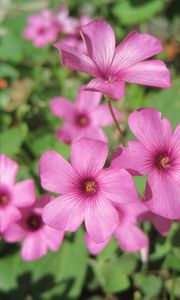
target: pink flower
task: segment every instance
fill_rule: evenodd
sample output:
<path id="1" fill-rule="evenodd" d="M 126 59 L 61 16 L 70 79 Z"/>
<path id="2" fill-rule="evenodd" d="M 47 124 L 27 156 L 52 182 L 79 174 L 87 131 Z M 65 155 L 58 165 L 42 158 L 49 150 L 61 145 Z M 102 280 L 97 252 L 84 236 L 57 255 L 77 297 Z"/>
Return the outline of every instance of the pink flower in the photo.
<path id="1" fill-rule="evenodd" d="M 147 175 L 147 183 L 144 198 L 144 202 L 150 210 L 159 215 L 168 219 L 178 219 L 180 216 L 180 124 L 173 133 L 169 120 L 166 118 L 162 119 L 159 111 L 149 108 L 143 108 L 145 109 L 140 109 L 130 114 L 128 121 L 130 128 L 139 141 L 133 141 L 128 143 L 128 147 L 120 147 L 116 153 L 112 164 L 114 167 L 121 168 L 125 168 L 130 171 L 133 175 Z"/>
<path id="2" fill-rule="evenodd" d="M 33 180 L 30 179 L 15 183 L 17 171 L 18 171 L 18 164 L 14 161 L 4 155 L 0 155 L 0 232 L 4 232 L 11 224 L 21 218 L 21 214 L 19 208 L 24 207 L 31 205 L 34 199 L 35 195 L 35 190 Z"/>
<path id="3" fill-rule="evenodd" d="M 75 103 L 59 97 L 55 98 L 51 101 L 51 110 L 53 114 L 57 116 L 66 121 L 64 125 L 57 130 L 56 134 L 57 138 L 61 140 L 66 143 L 70 143 L 76 139 L 82 138 L 82 137 L 95 139 L 100 140 L 107 142 L 107 138 L 101 127 L 108 125 L 113 124 L 113 120 L 108 108 L 108 105 L 104 104 L 100 105 L 99 104 L 101 100 L 101 94 L 97 92 L 92 92 L 84 91 L 80 89 Z M 114 109 L 115 114 L 117 119 L 120 119 L 120 113 Z"/>
<path id="4" fill-rule="evenodd" d="M 148 238 L 142 230 L 138 226 L 138 218 L 144 208 L 144 206 L 138 198 L 137 193 L 133 203 L 125 203 L 117 206 L 119 215 L 119 224 L 117 228 L 114 233 L 114 235 L 121 249 L 126 252 L 136 252 L 144 248 L 148 248 Z M 111 237 L 102 243 L 96 244 L 90 237 L 86 232 L 85 241 L 89 250 L 91 254 L 96 255 L 100 253 L 110 241 Z"/>
<path id="5" fill-rule="evenodd" d="M 40 175 L 42 187 L 50 191 L 62 195 L 49 203 L 44 209 L 43 214 L 44 222 L 50 226 L 60 230 L 74 232 L 85 220 L 85 227 L 92 240 L 98 243 L 105 241 L 117 228 L 119 221 L 119 216 L 117 211 L 113 204 L 116 203 L 124 203 L 133 201 L 136 196 L 136 192 L 134 184 L 130 175 L 126 170 L 115 170 L 112 168 L 103 169 L 108 153 L 108 148 L 107 144 L 100 141 L 86 139 L 82 139 L 72 143 L 71 154 L 71 165 L 61 156 L 57 153 L 53 151 L 48 151 L 43 154 L 40 160 Z"/>
<path id="6" fill-rule="evenodd" d="M 95 20 L 82 28 L 81 33 L 87 48 L 87 55 L 80 52 L 63 42 L 56 43 L 55 46 L 60 51 L 62 62 L 64 65 L 75 70 L 90 74 L 94 79 L 85 86 L 86 90 L 102 92 L 104 94 L 116 99 L 121 99 L 125 94 L 125 82 L 140 84 L 164 88 L 170 87 L 170 74 L 164 63 L 159 60 L 145 60 L 164 50 L 160 41 L 160 40 L 148 34 L 141 34 L 133 30 L 115 49 L 115 35 L 110 25 L 102 20 Z"/>
<path id="7" fill-rule="evenodd" d="M 78 19 L 69 16 L 69 10 L 67 6 L 68 5 L 61 4 L 63 5 L 60 5 L 55 16 L 55 18 L 57 25 L 59 29 L 59 32 L 62 33 L 71 35 L 76 33 L 78 26 L 79 22 Z"/>
<path id="8" fill-rule="evenodd" d="M 22 219 L 16 223 L 13 224 L 5 231 L 3 236 L 5 240 L 11 243 L 16 242 L 21 240 L 22 242 L 21 255 L 23 259 L 29 261 L 37 259 L 47 254 L 48 248 L 53 251 L 57 251 L 61 244 L 64 237 L 64 232 L 59 231 L 44 224 L 42 217 L 42 209 L 48 202 L 52 200 L 50 195 L 44 195 L 36 202 L 34 197 L 34 202 L 32 206 L 25 208 L 21 210 L 22 215 Z"/>
<path id="9" fill-rule="evenodd" d="M 53 15 L 50 10 L 46 9 L 40 12 L 41 13 L 35 15 L 31 15 L 28 19 L 28 24 L 23 34 L 23 37 L 28 40 L 32 40 L 35 47 L 43 47 L 47 45 L 49 43 L 55 42 L 59 32 L 59 29 Z"/>

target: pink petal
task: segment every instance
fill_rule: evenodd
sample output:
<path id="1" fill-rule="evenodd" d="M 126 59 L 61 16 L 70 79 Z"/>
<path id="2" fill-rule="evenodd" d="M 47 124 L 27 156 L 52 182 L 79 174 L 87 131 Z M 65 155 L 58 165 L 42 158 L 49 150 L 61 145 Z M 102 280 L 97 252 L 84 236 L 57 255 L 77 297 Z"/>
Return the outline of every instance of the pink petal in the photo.
<path id="1" fill-rule="evenodd" d="M 72 144 L 71 153 L 71 162 L 74 169 L 82 176 L 94 176 L 98 174 L 100 172 L 104 165 L 108 154 L 108 147 L 106 143 L 89 139 L 82 139 L 77 141 Z"/>
<path id="2" fill-rule="evenodd" d="M 43 188 L 48 190 L 49 191 L 60 194 L 66 193 L 71 190 L 74 186 L 74 185 L 75 174 L 70 164 L 61 156 L 57 153 L 53 151 L 47 151 L 41 156 L 40 161 L 40 174 L 41 184 Z"/>
<path id="3" fill-rule="evenodd" d="M 119 215 L 117 211 L 110 201 L 106 200 L 106 198 L 105 197 L 101 198 L 99 196 L 96 200 L 92 201 L 89 202 L 86 208 L 85 217 L 85 223 L 86 229 L 91 239 L 96 243 L 101 243 L 108 239 L 114 232 L 116 229 L 119 223 Z"/>
<path id="4" fill-rule="evenodd" d="M 85 211 L 84 213 L 86 201 L 79 196 L 75 196 L 74 193 L 72 195 L 70 194 L 63 196 L 57 198 L 49 203 L 43 210 L 43 219 L 46 224 L 56 229 L 63 231 L 68 230 L 66 231 L 74 232 L 82 223 L 84 219 Z"/>
<path id="5" fill-rule="evenodd" d="M 95 61 L 98 67 L 104 75 L 107 72 L 111 64 L 114 55 L 115 47 L 115 36 L 113 31 L 110 25 L 106 22 L 102 20 L 96 20 L 83 27 L 82 26 L 81 32 L 86 45 L 89 56 L 91 57 L 93 61 Z"/>
<path id="6" fill-rule="evenodd" d="M 0 154 L 0 183 L 8 186 L 11 187 L 13 186 L 15 182 L 18 169 L 18 165 L 17 163 L 6 156 L 2 154 L 1 156 Z"/>
<path id="7" fill-rule="evenodd" d="M 89 233 L 85 233 L 85 242 L 87 246 L 89 252 L 93 255 L 97 255 L 104 250 L 104 249 L 109 242 L 110 240 L 110 238 L 105 241 L 106 242 L 98 243 L 98 244 L 93 241 L 88 234 Z"/>
<path id="8" fill-rule="evenodd" d="M 21 251 L 21 255 L 24 260 L 29 261 L 38 259 L 43 256 L 46 255 L 47 251 L 48 250 L 46 245 L 42 239 L 40 233 L 34 233 L 36 234 L 32 234 L 26 237 L 23 242 Z"/>
<path id="9" fill-rule="evenodd" d="M 102 129 L 98 126 L 90 126 L 84 131 L 82 131 L 80 135 L 78 135 L 77 139 L 83 138 L 90 139 L 98 140 L 103 142 L 108 143 L 108 139 L 106 135 Z"/>
<path id="10" fill-rule="evenodd" d="M 177 175 L 169 174 L 161 174 L 158 170 L 154 170 L 148 177 L 148 182 L 146 187 L 145 196 L 145 200 L 144 204 L 148 206 L 148 208 L 156 214 L 168 219 L 179 219 L 180 217 L 180 180 L 175 176 Z"/>
<path id="11" fill-rule="evenodd" d="M 2 232 L 6 231 L 11 224 L 17 221 L 21 218 L 21 214 L 17 208 L 11 205 L 7 205 L 9 206 L 3 210 L 0 210 L 0 232 Z"/>
<path id="12" fill-rule="evenodd" d="M 83 90 L 83 88 L 82 86 L 79 90 L 76 102 L 75 103 L 79 111 L 92 111 L 97 107 L 101 100 L 102 94 L 98 92 L 92 92 Z"/>
<path id="13" fill-rule="evenodd" d="M 116 100 L 120 100 L 124 97 L 125 93 L 125 85 L 124 81 L 116 81 L 106 80 L 99 78 L 98 78 L 91 80 L 84 88 L 84 90 L 91 91 L 100 92 Z"/>
<path id="14" fill-rule="evenodd" d="M 56 97 L 51 100 L 50 108 L 53 114 L 66 121 L 72 121 L 73 117 L 74 119 L 75 108 L 73 103 L 65 99 L 60 97 Z"/>
<path id="15" fill-rule="evenodd" d="M 139 228 L 136 226 L 132 224 L 127 223 L 127 224 L 122 226 L 121 223 L 118 228 L 115 232 L 115 236 L 121 249 L 126 252 L 134 252 L 138 251 L 143 248 L 148 246 L 148 239 L 144 232 Z"/>
<path id="16" fill-rule="evenodd" d="M 161 119 L 161 112 L 151 108 L 144 108 L 135 111 L 129 115 L 128 123 L 130 128 L 134 134 L 139 140 L 141 142 L 149 149 L 153 151 L 156 149 L 161 150 L 169 146 L 169 142 L 172 136 L 172 129 L 169 120 L 166 118 Z"/>
<path id="17" fill-rule="evenodd" d="M 138 200 L 138 196 L 132 177 L 126 170 L 122 169 L 119 170 L 111 167 L 110 168 L 104 169 L 101 172 L 98 177 L 98 181 L 104 196 L 114 202 L 121 203 L 125 203 Z"/>
<path id="18" fill-rule="evenodd" d="M 98 73 L 98 72 L 97 68 L 95 64 L 91 59 L 91 58 L 82 53 L 79 52 L 75 49 L 69 46 L 63 42 L 59 42 L 61 43 L 56 43 L 55 46 L 60 52 L 62 63 L 65 66 L 82 72 L 87 73 L 94 77 L 96 77 Z"/>
<path id="19" fill-rule="evenodd" d="M 58 251 L 62 242 L 64 238 L 64 232 L 62 231 L 57 230 L 46 225 L 45 225 L 43 229 L 42 238 L 48 247 L 53 251 Z"/>
<path id="20" fill-rule="evenodd" d="M 113 157 L 111 165 L 115 168 L 124 168 L 128 170 L 132 175 L 147 175 L 150 171 L 152 167 L 151 162 L 152 159 L 151 152 L 146 149 L 141 143 L 134 141 L 130 142 L 128 142 L 128 147 L 124 147 L 122 146 L 117 149 Z"/>
<path id="21" fill-rule="evenodd" d="M 141 260 L 143 263 L 147 263 L 149 255 L 149 246 L 146 246 L 140 249 Z"/>
<path id="22" fill-rule="evenodd" d="M 24 207 L 32 205 L 35 202 L 36 198 L 35 185 L 33 180 L 32 179 L 28 179 L 21 182 L 16 183 L 15 187 L 14 188 L 14 195 L 13 202 L 15 206 L 20 207 Z"/>
<path id="23" fill-rule="evenodd" d="M 172 221 L 162 217 L 154 214 L 152 222 L 156 229 L 161 235 L 166 236 L 168 233 L 171 227 L 172 223 Z"/>
<path id="24" fill-rule="evenodd" d="M 74 126 L 74 124 L 64 124 L 64 125 L 57 129 L 57 130 L 55 134 L 58 139 L 66 144 L 69 144 L 76 139 L 80 132 L 80 129 Z"/>
<path id="25" fill-rule="evenodd" d="M 146 85 L 151 86 L 164 88 L 168 88 L 171 87 L 170 78 L 170 72 L 167 68 L 164 62 L 163 62 L 159 60 L 150 60 L 142 62 L 141 62 L 134 65 L 124 71 L 120 74 L 119 73 L 119 78 L 128 82 L 131 83 Z"/>
<path id="26" fill-rule="evenodd" d="M 3 233 L 3 237 L 7 242 L 12 243 L 19 241 L 23 239 L 26 233 L 21 226 L 16 223 L 14 223 L 10 226 L 9 226 L 7 230 Z"/>
<path id="27" fill-rule="evenodd" d="M 101 126 L 105 126 L 109 125 L 114 124 L 114 122 L 108 106 L 107 104 L 102 104 L 104 105 L 100 105 L 94 110 L 93 115 L 94 123 L 95 123 Z M 119 120 L 121 119 L 121 115 L 117 109 L 115 108 L 113 108 L 114 113 L 117 120 Z"/>
<path id="28" fill-rule="evenodd" d="M 178 164 L 180 165 L 180 123 L 175 130 L 173 135 L 172 138 L 170 145 L 170 148 L 172 152 L 173 156 L 175 156 L 176 157 L 178 162 L 179 162 Z"/>
<path id="29" fill-rule="evenodd" d="M 117 73 L 130 67 L 137 63 L 142 61 L 159 53 L 163 50 L 163 48 L 160 40 L 148 34 L 141 34 L 136 31 L 131 31 L 128 35 L 119 45 L 116 49 L 111 69 L 115 73 Z"/>

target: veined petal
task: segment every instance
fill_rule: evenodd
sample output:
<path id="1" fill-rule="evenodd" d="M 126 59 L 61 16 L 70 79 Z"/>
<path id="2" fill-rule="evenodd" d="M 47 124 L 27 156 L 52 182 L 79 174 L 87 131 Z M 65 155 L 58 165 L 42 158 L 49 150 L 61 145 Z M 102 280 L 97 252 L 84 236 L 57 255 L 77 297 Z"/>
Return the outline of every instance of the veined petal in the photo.
<path id="1" fill-rule="evenodd" d="M 28 235 L 23 241 L 21 252 L 21 255 L 24 260 L 29 261 L 38 259 L 46 254 L 48 249 L 44 241 L 43 241 L 41 236 L 39 232 L 36 232 L 38 233 Z"/>
<path id="2" fill-rule="evenodd" d="M 64 232 L 50 227 L 46 225 L 45 225 L 43 229 L 42 238 L 48 247 L 53 251 L 58 251 L 62 242 L 64 238 Z"/>
<path id="3" fill-rule="evenodd" d="M 73 232 L 78 229 L 78 228 L 82 223 L 84 219 L 85 215 L 85 208 L 86 202 L 82 197 L 77 195 L 77 196 L 73 194 L 67 194 L 69 195 L 59 197 L 54 200 L 52 200 L 49 204 L 44 207 L 43 212 L 43 219 L 46 224 L 56 229 L 63 231 L 68 231 Z"/>
<path id="4" fill-rule="evenodd" d="M 86 229 L 91 239 L 96 243 L 101 243 L 105 241 L 109 238 L 110 238 L 116 229 L 119 223 L 119 215 L 113 204 L 104 197 L 103 198 L 99 197 L 93 201 L 89 202 L 86 208 L 85 217 L 85 223 Z"/>
<path id="5" fill-rule="evenodd" d="M 136 64 L 130 67 L 121 73 L 119 73 L 119 78 L 128 82 L 131 83 L 146 85 L 151 86 L 163 88 L 167 88 L 171 87 L 170 78 L 170 72 L 167 68 L 164 62 L 163 62 L 159 60 L 147 60 L 149 61 L 144 61 Z"/>
<path id="6" fill-rule="evenodd" d="M 126 147 L 120 146 L 116 151 L 113 156 L 111 166 L 115 168 L 124 168 L 128 170 L 132 175 L 147 175 L 150 171 L 152 167 L 152 157 L 150 151 L 142 144 L 140 142 L 132 141 L 133 142 L 128 142 L 128 147 Z"/>
<path id="7" fill-rule="evenodd" d="M 106 80 L 100 78 L 96 78 L 96 79 L 91 80 L 88 84 L 84 86 L 84 90 L 91 91 L 100 92 L 110 97 L 115 100 L 120 100 L 124 97 L 125 93 L 125 83 L 124 81 Z"/>
<path id="8" fill-rule="evenodd" d="M 13 186 L 15 182 L 18 169 L 18 164 L 14 161 L 12 160 L 8 157 L 2 154 L 1 156 L 0 154 L 0 184 L 2 184 L 11 187 Z"/>
<path id="9" fill-rule="evenodd" d="M 154 151 L 154 149 L 163 150 L 163 152 L 165 148 L 168 149 L 170 140 L 171 140 L 172 134 L 172 130 L 171 125 L 168 119 L 166 118 L 161 119 L 161 112 L 151 108 L 142 108 L 131 113 L 128 119 L 128 123 L 130 128 L 139 141 L 142 142 L 147 149 Z"/>
<path id="10" fill-rule="evenodd" d="M 90 139 L 98 140 L 103 142 L 108 143 L 108 139 L 102 128 L 98 126 L 89 126 L 86 130 L 81 132 L 78 136 L 77 139 L 83 138 Z"/>
<path id="11" fill-rule="evenodd" d="M 82 26 L 81 32 L 87 48 L 88 54 L 97 65 L 103 74 L 107 72 L 111 64 L 114 55 L 115 47 L 115 36 L 113 31 L 110 25 L 106 22 L 102 20 L 96 20 L 91 22 L 87 25 L 83 27 Z"/>
<path id="12" fill-rule="evenodd" d="M 108 154 L 108 147 L 106 143 L 89 139 L 83 139 L 76 141 L 72 144 L 71 153 L 71 162 L 74 169 L 82 176 L 87 176 L 89 177 L 97 175 L 100 172 L 104 165 Z"/>
<path id="13" fill-rule="evenodd" d="M 76 179 L 76 175 L 73 169 L 69 163 L 61 156 L 57 153 L 53 151 L 46 151 L 42 156 L 41 155 L 39 167 L 40 165 L 40 174 L 41 184 L 43 188 L 55 193 L 62 194 L 69 192 L 74 188 L 74 182 Z"/>
<path id="14" fill-rule="evenodd" d="M 98 244 L 93 241 L 90 237 L 88 233 L 86 231 L 85 236 L 85 242 L 87 246 L 89 252 L 93 255 L 97 255 L 104 250 L 104 249 L 109 242 L 111 238 L 109 238 L 105 241 L 101 243 L 98 243 Z"/>
<path id="15" fill-rule="evenodd" d="M 19 220 L 20 220 L 21 216 L 21 214 L 19 210 L 15 207 L 11 205 L 8 206 L 8 207 L 3 210 L 0 211 L 0 232 L 3 232 L 7 230 L 10 225 Z"/>
<path id="16" fill-rule="evenodd" d="M 79 90 L 77 97 L 77 99 L 75 103 L 79 111 L 92 111 L 97 107 L 101 100 L 102 96 L 102 94 L 98 92 L 85 91 L 84 88 L 84 86 L 82 86 Z"/>
<path id="17" fill-rule="evenodd" d="M 109 199 L 114 202 L 121 203 L 125 203 L 138 200 L 138 195 L 131 175 L 124 169 L 120 169 L 120 170 L 110 167 L 111 168 L 103 169 L 101 172 L 98 177 L 98 181 L 102 192 L 105 197 L 105 198 Z"/>
<path id="18" fill-rule="evenodd" d="M 107 104 L 104 104 L 100 105 L 94 110 L 92 115 L 93 117 L 94 123 L 99 125 L 101 126 L 105 126 L 109 125 L 114 124 L 114 122 L 108 106 Z M 121 119 L 121 115 L 119 111 L 115 108 L 113 108 L 114 113 L 117 121 Z"/>
<path id="19" fill-rule="evenodd" d="M 72 121 L 73 117 L 74 117 L 75 109 L 74 104 L 68 100 L 60 97 L 56 97 L 51 100 L 50 108 L 53 114 L 66 121 Z"/>
<path id="20" fill-rule="evenodd" d="M 134 252 L 138 251 L 143 248 L 147 246 L 148 246 L 148 238 L 142 230 L 133 224 L 128 223 L 125 225 L 121 226 L 121 223 L 118 228 L 115 232 L 115 238 L 116 238 L 121 249 L 126 252 Z"/>
<path id="21" fill-rule="evenodd" d="M 170 176 L 173 174 L 165 174 L 161 174 L 158 170 L 154 170 L 150 175 L 149 173 L 144 199 L 145 200 L 144 204 L 148 206 L 148 208 L 156 214 L 168 219 L 173 219 L 175 220 L 180 218 L 180 178 L 176 178 L 175 176 Z"/>
<path id="22" fill-rule="evenodd" d="M 173 156 L 177 157 L 177 159 L 179 163 L 180 166 L 180 123 L 175 130 L 173 135 L 172 138 L 170 145 L 170 149 L 172 152 Z"/>
<path id="23" fill-rule="evenodd" d="M 18 224 L 17 223 L 13 223 L 13 224 L 9 226 L 7 230 L 3 233 L 3 237 L 7 242 L 12 243 L 22 240 L 25 236 L 26 234 L 25 230 Z"/>
<path id="24" fill-rule="evenodd" d="M 16 207 L 24 207 L 32 205 L 35 202 L 36 198 L 35 185 L 33 180 L 32 179 L 28 179 L 17 183 L 16 184 L 14 187 L 13 197 L 13 202 Z"/>
<path id="25" fill-rule="evenodd" d="M 97 67 L 90 57 L 84 54 L 79 52 L 75 49 L 63 42 L 59 42 L 61 43 L 56 43 L 55 46 L 60 52 L 62 63 L 64 66 L 89 74 L 94 77 L 96 77 L 99 73 Z"/>
<path id="26" fill-rule="evenodd" d="M 115 52 L 113 62 L 111 68 L 111 69 L 114 74 L 126 69 L 134 65 L 135 64 L 155 55 L 156 54 L 160 53 L 163 49 L 162 45 L 160 40 L 148 34 L 143 34 L 136 32 L 138 31 L 133 31 L 128 34 L 128 35 L 119 45 L 116 49 Z"/>
<path id="27" fill-rule="evenodd" d="M 65 124 L 63 125 L 59 128 L 57 130 L 55 134 L 55 135 L 58 139 L 66 144 L 69 144 L 76 139 L 79 134 L 80 130 L 78 130 L 78 128 L 72 124 Z"/>
<path id="28" fill-rule="evenodd" d="M 170 229 L 172 224 L 172 220 L 167 219 L 155 214 L 153 214 L 153 216 L 152 220 L 153 224 L 158 232 L 162 235 L 165 236 L 167 235 Z"/>

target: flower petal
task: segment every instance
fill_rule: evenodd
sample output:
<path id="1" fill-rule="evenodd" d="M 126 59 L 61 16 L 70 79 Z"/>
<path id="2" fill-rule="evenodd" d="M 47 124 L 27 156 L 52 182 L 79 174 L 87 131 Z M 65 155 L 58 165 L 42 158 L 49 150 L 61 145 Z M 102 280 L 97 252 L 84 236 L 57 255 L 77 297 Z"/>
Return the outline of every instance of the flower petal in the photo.
<path id="1" fill-rule="evenodd" d="M 89 176 L 89 177 L 97 175 L 100 172 L 104 165 L 108 154 L 108 147 L 106 143 L 89 139 L 82 139 L 77 141 L 72 144 L 71 153 L 71 162 L 74 169 L 82 176 Z"/>
<path id="2" fill-rule="evenodd" d="M 85 236 L 85 242 L 87 246 L 89 252 L 93 255 L 97 255 L 104 250 L 104 249 L 109 242 L 110 240 L 110 238 L 105 241 L 106 242 L 98 243 L 98 244 L 93 241 L 90 237 L 86 231 Z"/>
<path id="3" fill-rule="evenodd" d="M 56 198 L 56 199 L 51 201 L 49 204 L 44 207 L 43 212 L 43 219 L 46 224 L 56 229 L 63 231 L 67 231 L 74 232 L 82 223 L 84 219 L 85 214 L 84 209 L 85 211 L 85 205 L 86 203 L 84 199 L 81 199 L 81 197 L 77 195 L 77 196 L 73 193 L 72 195 L 70 194 Z"/>
<path id="4" fill-rule="evenodd" d="M 10 243 L 13 243 L 21 240 L 25 237 L 26 233 L 20 225 L 16 223 L 14 223 L 10 226 L 9 226 L 7 230 L 3 233 L 3 237 L 5 240 L 6 241 Z"/>
<path id="5" fill-rule="evenodd" d="M 134 252 L 138 251 L 143 248 L 148 246 L 148 238 L 142 230 L 133 224 L 127 223 L 127 224 L 122 226 L 121 224 L 115 232 L 115 238 L 116 238 L 121 249 L 126 252 Z"/>
<path id="6" fill-rule="evenodd" d="M 172 221 L 168 219 L 167 219 L 155 214 L 153 214 L 153 218 L 152 220 L 153 224 L 158 232 L 162 235 L 165 236 L 167 235 L 171 227 L 172 223 Z"/>
<path id="7" fill-rule="evenodd" d="M 161 112 L 151 108 L 144 108 L 135 111 L 131 113 L 129 117 L 128 122 L 130 128 L 134 134 L 138 139 L 141 142 L 149 149 L 153 151 L 155 150 L 153 149 L 163 150 L 163 152 L 166 147 L 168 150 L 170 140 L 172 136 L 172 129 L 169 120 L 166 118 L 161 119 Z"/>
<path id="8" fill-rule="evenodd" d="M 101 100 L 102 96 L 102 94 L 98 92 L 92 92 L 83 90 L 84 86 L 82 86 L 79 90 L 76 102 L 75 103 L 79 111 L 92 111 L 97 107 Z"/>
<path id="9" fill-rule="evenodd" d="M 99 105 L 93 112 L 93 117 L 94 123 L 101 126 L 105 126 L 109 125 L 114 124 L 114 122 L 108 106 L 107 104 L 101 104 L 103 105 Z M 121 115 L 119 111 L 115 108 L 113 108 L 114 113 L 117 121 L 121 119 Z"/>
<path id="10" fill-rule="evenodd" d="M 70 164 L 61 156 L 57 153 L 53 151 L 47 151 L 41 156 L 40 161 L 40 174 L 41 184 L 43 188 L 48 190 L 49 191 L 60 194 L 67 193 L 67 191 L 69 191 L 74 187 L 75 173 L 72 168 Z"/>
<path id="11" fill-rule="evenodd" d="M 160 40 L 148 34 L 143 34 L 136 32 L 138 31 L 133 31 L 128 34 L 128 35 L 118 46 L 115 51 L 115 53 L 111 69 L 112 69 L 113 73 L 117 73 L 130 67 L 137 63 L 142 61 L 159 53 L 163 50 L 163 48 Z"/>
<path id="12" fill-rule="evenodd" d="M 59 248 L 64 238 L 64 232 L 62 231 L 57 230 L 46 225 L 45 225 L 43 229 L 42 238 L 48 247 L 53 251 L 58 251 Z"/>
<path id="13" fill-rule="evenodd" d="M 24 207 L 32 205 L 35 202 L 36 198 L 35 185 L 33 180 L 32 179 L 28 179 L 17 183 L 16 184 L 14 188 L 14 191 L 13 196 L 14 194 L 13 202 L 16 207 Z"/>
<path id="14" fill-rule="evenodd" d="M 114 55 L 115 47 L 115 36 L 113 31 L 110 25 L 106 22 L 102 20 L 96 20 L 91 22 L 87 25 L 83 27 L 82 27 L 81 31 L 84 41 L 85 41 L 88 53 L 92 60 L 96 62 L 97 65 L 103 74 L 107 72 L 111 64 Z"/>
<path id="15" fill-rule="evenodd" d="M 40 233 L 37 233 L 29 235 L 23 240 L 22 246 L 21 253 L 22 258 L 27 261 L 35 260 L 38 259 L 43 256 L 46 255 L 47 251 L 48 250 L 46 245 L 42 239 Z"/>
<path id="16" fill-rule="evenodd" d="M 97 126 L 89 126 L 86 130 L 81 132 L 82 133 L 78 135 L 77 139 L 83 138 L 90 139 L 98 140 L 106 143 L 108 142 L 108 139 L 106 135 L 102 129 L 101 127 Z"/>
<path id="17" fill-rule="evenodd" d="M 139 84 L 157 87 L 163 88 L 167 88 L 171 87 L 170 76 L 170 72 L 167 68 L 164 62 L 163 62 L 159 60 L 147 60 L 149 61 L 144 61 L 136 64 L 127 69 L 120 74 L 119 73 L 119 78 L 133 84 Z"/>
<path id="18" fill-rule="evenodd" d="M 51 100 L 50 108 L 53 114 L 66 121 L 72 121 L 73 117 L 74 117 L 75 109 L 74 104 L 66 99 L 60 97 L 56 97 Z"/>
<path id="19" fill-rule="evenodd" d="M 96 77 L 99 73 L 97 69 L 97 67 L 90 57 L 84 54 L 79 52 L 75 49 L 63 42 L 58 42 L 60 43 L 56 43 L 55 46 L 60 52 L 62 63 L 64 66 L 89 74 L 94 77 Z"/>
<path id="20" fill-rule="evenodd" d="M 180 165 L 180 123 L 175 130 L 173 135 L 172 138 L 170 145 L 171 150 L 173 154 L 173 155 L 177 157 L 178 164 Z"/>
<path id="21" fill-rule="evenodd" d="M 125 203 L 138 200 L 138 196 L 132 177 L 126 170 L 122 169 L 119 170 L 111 167 L 110 168 L 104 169 L 101 172 L 98 177 L 98 182 L 101 188 L 103 195 L 107 198 L 114 202 L 121 203 Z"/>
<path id="22" fill-rule="evenodd" d="M 91 80 L 86 86 L 85 84 L 84 90 L 91 91 L 100 92 L 110 97 L 115 100 L 120 100 L 124 97 L 125 93 L 125 85 L 124 81 L 113 81 L 109 80 L 109 81 L 99 78 L 98 78 Z"/>
<path id="23" fill-rule="evenodd" d="M 180 178 L 175 178 L 177 177 L 172 175 L 174 174 L 161 174 L 158 170 L 154 170 L 148 177 L 147 185 L 146 187 L 144 199 L 145 200 L 144 204 L 148 206 L 148 208 L 156 214 L 168 219 L 179 219 L 180 217 Z"/>
<path id="24" fill-rule="evenodd" d="M 149 173 L 151 169 L 151 154 L 141 143 L 134 141 L 130 142 L 128 142 L 128 147 L 126 147 L 120 146 L 116 151 L 113 157 L 112 161 L 111 166 L 115 168 L 124 168 L 128 170 L 133 176 L 138 175 L 145 175 Z"/>
<path id="25" fill-rule="evenodd" d="M 2 154 L 1 156 L 0 154 L 0 184 L 2 184 L 11 187 L 13 186 L 15 182 L 18 169 L 18 165 L 17 163 L 6 156 Z"/>
<path id="26" fill-rule="evenodd" d="M 21 218 L 21 214 L 17 208 L 11 205 L 8 205 L 8 207 L 2 210 L 0 210 L 0 232 L 2 232 L 6 231 L 11 224 L 17 221 Z"/>
<path id="27" fill-rule="evenodd" d="M 64 125 L 57 129 L 56 133 L 55 134 L 55 135 L 58 139 L 66 144 L 70 144 L 71 143 L 76 139 L 80 132 L 79 128 L 78 128 L 72 124 L 64 124 Z"/>
<path id="28" fill-rule="evenodd" d="M 116 229 L 119 223 L 119 215 L 117 211 L 110 201 L 108 201 L 105 197 L 101 198 L 100 197 L 95 200 L 89 202 L 86 208 L 85 217 L 85 223 L 86 229 L 91 239 L 96 243 L 101 243 L 108 239 L 114 232 Z"/>

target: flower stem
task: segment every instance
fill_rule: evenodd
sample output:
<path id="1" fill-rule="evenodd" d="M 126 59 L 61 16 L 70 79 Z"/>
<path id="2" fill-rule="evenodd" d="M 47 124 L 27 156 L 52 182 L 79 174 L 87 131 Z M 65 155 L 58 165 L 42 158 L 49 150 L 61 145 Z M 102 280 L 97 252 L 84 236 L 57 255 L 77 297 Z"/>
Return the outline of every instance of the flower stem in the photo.
<path id="1" fill-rule="evenodd" d="M 105 98 L 107 99 L 110 112 L 114 121 L 114 123 L 120 135 L 120 138 L 123 145 L 125 145 L 124 135 L 122 130 L 116 118 L 114 111 L 113 112 L 112 100 L 111 98 L 106 96 Z"/>

